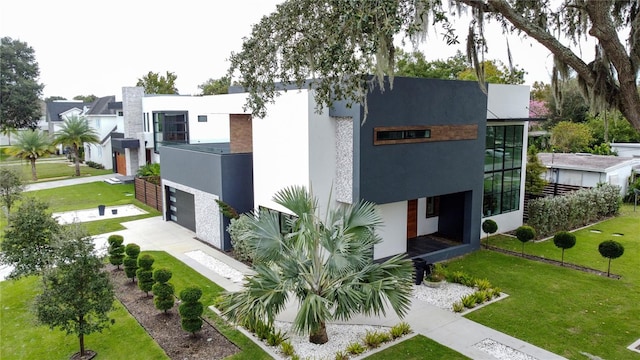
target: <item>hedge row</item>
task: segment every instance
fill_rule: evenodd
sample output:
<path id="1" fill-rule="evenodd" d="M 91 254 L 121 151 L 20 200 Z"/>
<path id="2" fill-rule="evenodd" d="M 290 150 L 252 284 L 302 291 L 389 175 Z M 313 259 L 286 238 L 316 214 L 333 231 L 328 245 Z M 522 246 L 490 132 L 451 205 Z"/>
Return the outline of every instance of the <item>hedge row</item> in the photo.
<path id="1" fill-rule="evenodd" d="M 543 238 L 559 232 L 578 228 L 617 214 L 621 205 L 620 188 L 613 185 L 603 184 L 595 188 L 579 190 L 562 196 L 538 198 L 530 201 L 528 207 L 528 224 L 537 230 L 538 237 Z"/>

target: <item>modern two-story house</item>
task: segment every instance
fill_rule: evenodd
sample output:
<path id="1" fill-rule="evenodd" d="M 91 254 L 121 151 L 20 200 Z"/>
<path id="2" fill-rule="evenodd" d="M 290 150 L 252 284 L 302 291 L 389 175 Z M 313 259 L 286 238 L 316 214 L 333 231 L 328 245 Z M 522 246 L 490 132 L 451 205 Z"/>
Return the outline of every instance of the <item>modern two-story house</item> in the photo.
<path id="1" fill-rule="evenodd" d="M 486 95 L 475 82 L 404 78 L 395 78 L 393 90 L 368 92 L 366 113 L 363 105 L 348 106 L 339 102 L 317 113 L 313 90 L 290 90 L 281 94 L 268 108 L 265 119 L 253 119 L 243 110 L 246 94 L 240 91 L 232 94 L 200 97 L 166 96 L 144 96 L 139 88 L 123 88 L 125 127 L 130 113 L 143 123 L 135 132 L 125 133 L 125 139 L 139 141 L 129 162 L 160 161 L 165 199 L 165 220 L 176 222 L 194 231 L 197 237 L 223 250 L 230 250 L 229 238 L 225 231 L 227 220 L 220 214 L 215 200 L 222 200 L 240 211 L 267 208 L 280 213 L 283 219 L 290 215 L 271 200 L 275 192 L 290 185 L 303 185 L 312 190 L 322 208 L 339 206 L 365 200 L 377 203 L 385 224 L 379 231 L 383 241 L 373 251 L 376 260 L 402 253 L 434 262 L 479 249 L 482 218 L 495 218 L 501 231 L 509 231 L 522 224 L 526 143 L 529 90 L 527 86 L 489 85 Z M 130 102 L 125 94 L 132 94 Z"/>

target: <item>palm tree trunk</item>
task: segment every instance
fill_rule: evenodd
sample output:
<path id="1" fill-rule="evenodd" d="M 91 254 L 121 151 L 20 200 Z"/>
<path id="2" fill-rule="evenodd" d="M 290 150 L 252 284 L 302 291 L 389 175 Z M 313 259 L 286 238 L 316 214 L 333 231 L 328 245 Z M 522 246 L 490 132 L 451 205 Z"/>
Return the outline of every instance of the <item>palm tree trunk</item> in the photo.
<path id="1" fill-rule="evenodd" d="M 32 179 L 33 181 L 37 181 L 36 164 L 36 159 L 33 157 L 31 157 L 30 160 L 31 165 Z"/>
<path id="2" fill-rule="evenodd" d="M 319 328 L 314 332 L 312 332 L 309 336 L 309 341 L 314 344 L 324 344 L 329 341 L 328 340 L 328 336 L 326 330 L 326 325 L 324 321 L 323 320 L 320 324 Z"/>
<path id="3" fill-rule="evenodd" d="M 74 144 L 73 146 L 75 157 L 75 176 L 79 177 L 80 175 L 80 165 L 79 152 L 79 148 L 77 144 Z"/>

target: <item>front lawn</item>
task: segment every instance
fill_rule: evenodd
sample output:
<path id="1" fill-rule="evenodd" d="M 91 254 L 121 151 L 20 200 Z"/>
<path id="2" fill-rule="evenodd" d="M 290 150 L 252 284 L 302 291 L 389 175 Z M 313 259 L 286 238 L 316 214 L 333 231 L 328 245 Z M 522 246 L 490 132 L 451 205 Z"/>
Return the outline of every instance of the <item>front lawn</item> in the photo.
<path id="1" fill-rule="evenodd" d="M 16 281 L 10 280 L 0 282 L 0 292 L 2 296 L 2 305 L 0 309 L 0 337 L 2 345 L 0 349 L 0 359 L 6 360 L 35 359 L 66 359 L 79 350 L 78 338 L 73 335 L 67 335 L 58 329 L 52 330 L 48 326 L 37 325 L 35 316 L 31 309 L 31 302 L 40 290 L 40 277 L 28 277 Z M 99 354 L 95 359 L 128 359 L 135 358 L 137 354 L 144 354 L 143 359 L 169 359 L 164 352 L 119 302 L 115 301 L 115 310 L 110 313 L 110 317 L 114 319 L 116 323 L 101 333 L 97 333 L 85 336 L 85 347 L 95 351 Z"/>
<path id="2" fill-rule="evenodd" d="M 625 348 L 640 337 L 640 292 L 638 286 L 640 271 L 638 265 L 638 218 L 633 215 L 629 218 L 616 218 L 594 226 L 604 230 L 601 235 L 605 236 L 605 231 L 627 232 L 622 238 L 626 238 L 626 251 L 622 257 L 613 261 L 613 271 L 623 276 L 620 280 L 613 279 L 486 250 L 482 250 L 449 262 L 448 270 L 462 270 L 478 278 L 486 278 L 511 296 L 505 299 L 469 314 L 468 318 L 568 358 L 584 360 L 583 352 L 607 359 L 637 359 L 639 355 Z M 566 251 L 565 260 L 606 270 L 606 265 L 597 250 L 598 237 L 594 237 L 589 229 L 579 231 L 578 240 L 581 245 Z M 548 243 L 526 244 L 524 252 L 542 254 L 559 259 L 560 250 L 551 251 Z M 491 238 L 491 245 L 499 242 Z M 636 231 L 631 231 L 635 225 Z"/>
<path id="3" fill-rule="evenodd" d="M 366 357 L 367 360 L 379 360 L 394 359 L 411 360 L 434 359 L 461 360 L 469 358 L 428 338 L 422 335 L 417 335 L 409 339 L 403 341 L 391 347 Z"/>
<path id="4" fill-rule="evenodd" d="M 75 165 L 71 162 L 66 161 L 62 162 L 56 161 L 36 161 L 36 170 L 38 182 L 73 178 L 75 175 Z M 29 161 L 21 161 L 16 164 L 14 161 L 12 167 L 19 169 L 23 175 L 23 178 L 26 183 L 31 183 L 32 176 L 31 173 L 31 165 Z M 82 165 L 81 165 L 80 170 L 81 176 L 91 176 L 109 174 L 113 173 L 113 170 L 97 169 Z"/>

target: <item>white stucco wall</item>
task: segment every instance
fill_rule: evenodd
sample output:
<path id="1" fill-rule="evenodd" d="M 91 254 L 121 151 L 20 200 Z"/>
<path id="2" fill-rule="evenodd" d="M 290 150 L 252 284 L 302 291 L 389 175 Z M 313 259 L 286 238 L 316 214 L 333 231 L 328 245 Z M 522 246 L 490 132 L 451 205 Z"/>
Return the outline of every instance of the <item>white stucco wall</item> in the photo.
<path id="1" fill-rule="evenodd" d="M 267 105 L 267 116 L 262 119 L 252 119 L 254 188 L 254 203 L 256 208 L 263 206 L 285 212 L 283 208 L 272 201 L 273 195 L 278 191 L 286 187 L 294 185 L 300 185 L 308 188 L 310 184 L 310 159 L 309 94 L 307 90 L 283 92 L 277 99 L 275 104 Z"/>
<path id="2" fill-rule="evenodd" d="M 439 217 L 434 217 L 426 218 L 426 198 L 418 198 L 417 223 L 417 235 L 419 236 L 426 235 L 434 233 L 438 231 L 438 225 Z"/>
<path id="3" fill-rule="evenodd" d="M 517 118 L 521 119 L 529 117 L 529 108 L 530 89 L 528 85 L 488 84 L 487 105 L 487 119 L 502 119 Z"/>
<path id="4" fill-rule="evenodd" d="M 319 214 L 323 215 L 327 213 L 327 206 L 334 208 L 338 206 L 336 191 L 337 154 L 336 153 L 337 141 L 336 137 L 337 125 L 336 119 L 332 118 L 328 116 L 328 109 L 325 109 L 322 114 L 315 113 L 315 104 L 313 100 L 313 92 L 309 92 L 308 108 L 309 120 L 308 134 L 309 144 L 309 187 L 318 200 L 318 206 Z"/>
<path id="5" fill-rule="evenodd" d="M 85 149 L 85 161 L 91 161 L 102 164 L 107 169 L 113 169 L 113 161 L 111 141 L 108 137 L 112 131 L 120 132 L 124 132 L 124 120 L 122 116 L 112 115 L 90 115 L 86 117 L 90 126 L 95 129 L 100 140 L 106 139 L 103 143 L 95 144 L 87 144 L 88 149 Z"/>
<path id="6" fill-rule="evenodd" d="M 390 203 L 377 206 L 383 220 L 383 226 L 378 229 L 378 234 L 382 237 L 382 242 L 374 246 L 374 259 L 378 259 L 403 253 L 407 251 L 407 227 L 406 223 L 407 217 L 407 201 L 400 201 L 402 202 Z"/>

